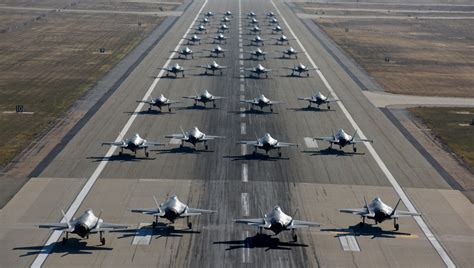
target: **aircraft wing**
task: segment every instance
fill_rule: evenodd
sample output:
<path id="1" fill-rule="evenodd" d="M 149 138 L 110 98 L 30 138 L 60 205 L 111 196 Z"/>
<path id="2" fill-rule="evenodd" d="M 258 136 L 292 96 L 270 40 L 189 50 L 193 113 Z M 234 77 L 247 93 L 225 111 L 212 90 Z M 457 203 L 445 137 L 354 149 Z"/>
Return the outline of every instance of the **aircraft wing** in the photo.
<path id="1" fill-rule="evenodd" d="M 208 140 L 221 139 L 226 137 L 223 136 L 217 136 L 207 135 L 202 139 L 204 140 Z"/>
<path id="2" fill-rule="evenodd" d="M 254 146 L 258 146 L 259 145 L 258 141 L 254 141 L 256 140 L 252 141 L 237 141 L 237 144 L 242 144 Z"/>
<path id="3" fill-rule="evenodd" d="M 274 147 L 287 147 L 294 146 L 298 147 L 298 144 L 294 143 L 278 142 L 278 144 Z"/>
<path id="4" fill-rule="evenodd" d="M 353 143 L 359 143 L 368 142 L 373 143 L 373 140 L 367 139 L 354 139 L 350 142 Z"/>
<path id="5" fill-rule="evenodd" d="M 91 233 L 93 233 L 101 231 L 108 231 L 118 229 L 126 229 L 130 226 L 127 225 L 110 223 L 102 222 L 102 223 L 91 230 Z"/>
<path id="6" fill-rule="evenodd" d="M 270 101 L 270 104 L 274 105 L 275 104 L 282 104 L 285 102 L 277 101 Z"/>
<path id="7" fill-rule="evenodd" d="M 265 220 L 262 218 L 256 218 L 254 219 L 234 219 L 233 222 L 238 223 L 249 224 L 247 225 L 258 226 L 263 225 L 265 224 Z"/>
<path id="8" fill-rule="evenodd" d="M 308 97 L 298 97 L 297 99 L 300 100 L 309 101 L 312 99 Z"/>
<path id="9" fill-rule="evenodd" d="M 258 104 L 257 103 L 256 101 L 252 99 L 247 99 L 249 100 L 240 100 L 241 103 Z"/>
<path id="10" fill-rule="evenodd" d="M 69 229 L 68 223 L 53 223 L 51 224 L 39 224 L 38 226 L 39 228 L 43 228 L 55 230 L 64 231 Z"/>
<path id="11" fill-rule="evenodd" d="M 186 212 L 180 215 L 184 217 L 189 216 L 195 216 L 200 215 L 206 213 L 215 213 L 218 211 L 212 210 L 199 209 L 193 208 L 187 208 Z"/>
<path id="12" fill-rule="evenodd" d="M 138 100 L 135 102 L 142 103 L 152 104 L 155 102 L 151 100 Z"/>
<path id="13" fill-rule="evenodd" d="M 165 103 L 170 104 L 182 103 L 182 101 L 170 100 L 169 100 Z"/>
<path id="14" fill-rule="evenodd" d="M 345 213 L 349 213 L 355 215 L 365 216 L 369 215 L 369 210 L 368 212 L 367 208 L 360 208 L 358 209 L 339 209 L 339 212 Z"/>
<path id="15" fill-rule="evenodd" d="M 183 96 L 182 98 L 189 99 L 198 100 L 201 98 L 198 96 Z"/>
<path id="16" fill-rule="evenodd" d="M 225 69 L 229 67 L 227 66 L 219 66 L 218 68 L 221 69 Z"/>
<path id="17" fill-rule="evenodd" d="M 329 98 L 325 101 L 328 102 L 334 102 L 341 101 L 339 99 Z"/>
<path id="18" fill-rule="evenodd" d="M 406 217 L 417 216 L 421 216 L 421 213 L 411 212 L 407 211 L 395 210 L 395 211 L 394 215 L 391 216 L 392 220 L 394 218 Z"/>
<path id="19" fill-rule="evenodd" d="M 156 142 L 149 142 L 147 141 L 144 145 L 143 143 L 143 147 L 147 147 L 160 146 L 165 146 L 165 144 Z"/>
<path id="20" fill-rule="evenodd" d="M 122 142 L 103 142 L 102 145 L 102 146 L 106 145 L 117 146 L 123 147 L 121 146 L 125 146 L 127 145 Z"/>
<path id="21" fill-rule="evenodd" d="M 164 216 L 164 212 L 162 212 L 159 208 L 155 207 L 153 208 L 143 208 L 131 209 L 130 211 L 134 213 L 139 213 L 156 216 Z"/>
<path id="22" fill-rule="evenodd" d="M 333 138 L 335 137 L 329 136 L 331 137 L 316 137 L 312 139 L 317 140 L 332 142 L 336 142 L 337 141 Z"/>
<path id="23" fill-rule="evenodd" d="M 215 100 L 225 99 L 227 97 L 217 96 L 213 96 L 212 98 Z"/>
<path id="24" fill-rule="evenodd" d="M 315 227 L 319 227 L 321 224 L 313 222 L 306 221 L 294 220 L 293 220 L 291 224 L 292 225 L 287 226 L 287 229 L 297 229 L 304 228 Z"/>
<path id="25" fill-rule="evenodd" d="M 166 135 L 165 138 L 170 138 L 183 140 L 188 138 L 183 134 L 172 134 L 170 135 Z"/>
<path id="26" fill-rule="evenodd" d="M 200 66 L 196 66 L 200 68 L 211 69 L 210 66 L 206 65 L 198 65 Z"/>

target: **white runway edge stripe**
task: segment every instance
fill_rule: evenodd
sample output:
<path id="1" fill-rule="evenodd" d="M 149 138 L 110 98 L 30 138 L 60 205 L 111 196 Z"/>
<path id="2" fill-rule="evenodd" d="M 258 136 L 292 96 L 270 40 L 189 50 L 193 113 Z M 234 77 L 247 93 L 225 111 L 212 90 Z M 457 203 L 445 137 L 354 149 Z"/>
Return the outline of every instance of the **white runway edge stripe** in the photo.
<path id="1" fill-rule="evenodd" d="M 389 181 L 392 185 L 394 189 L 402 200 L 402 201 L 410 212 L 416 212 L 416 209 L 394 177 L 375 150 L 371 143 L 364 143 L 370 153 Z M 456 267 L 454 263 L 421 217 L 422 216 L 414 216 L 415 220 L 427 238 L 433 246 L 447 267 Z M 303 45 L 285 19 L 276 5 L 273 0 L 270 0 L 272 4 L 286 26 L 297 42 L 303 52 L 307 57 L 313 68 L 315 68 L 319 76 L 333 97 L 338 99 L 337 95 L 327 80 L 304 47 Z M 337 102 L 338 106 L 348 119 L 354 129 L 358 131 L 359 136 L 363 139 L 367 138 L 352 117 L 342 102 Z"/>
<path id="2" fill-rule="evenodd" d="M 108 151 L 100 163 L 72 203 L 66 213 L 66 218 L 72 218 L 89 192 L 99 176 L 104 169 L 108 162 L 107 159 L 114 154 L 116 147 L 112 146 Z M 49 238 L 32 264 L 31 267 L 41 267 L 52 250 L 55 242 L 57 242 L 63 231 L 53 231 Z M 143 109 L 144 103 L 139 103 L 133 114 L 132 114 L 115 141 L 118 142 L 124 137 L 135 120 L 139 112 Z M 185 38 L 193 27 L 200 14 L 209 1 L 205 0 L 189 27 L 174 49 L 174 51 L 178 50 Z M 165 71 L 161 70 L 142 99 L 149 99 L 149 98 Z M 163 67 L 165 68 L 168 66 L 175 55 L 173 51 Z M 63 216 L 62 223 L 67 222 Z"/>

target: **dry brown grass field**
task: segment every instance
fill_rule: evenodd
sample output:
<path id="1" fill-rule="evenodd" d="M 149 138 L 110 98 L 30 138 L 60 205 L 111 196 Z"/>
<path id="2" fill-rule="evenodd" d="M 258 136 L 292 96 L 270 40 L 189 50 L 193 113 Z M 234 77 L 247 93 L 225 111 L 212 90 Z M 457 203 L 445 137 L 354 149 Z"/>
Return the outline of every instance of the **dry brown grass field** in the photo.
<path id="1" fill-rule="evenodd" d="M 332 39 L 382 85 L 386 91 L 403 94 L 437 96 L 474 97 L 474 33 L 473 20 L 451 19 L 416 19 L 410 18 L 404 13 L 405 19 L 371 19 L 357 18 L 361 13 L 374 15 L 375 13 L 366 11 L 378 7 L 364 6 L 363 11 L 343 11 L 348 6 L 342 5 L 319 5 L 306 3 L 301 6 L 337 7 L 337 10 L 330 11 L 326 10 L 324 15 L 344 15 L 348 18 L 323 18 L 314 20 Z M 449 6 L 443 7 L 436 6 L 436 9 L 449 12 L 461 9 L 466 10 L 466 7 Z M 423 13 L 422 16 L 459 16 L 459 13 L 446 13 L 439 14 Z M 431 7 L 411 7 L 403 6 L 403 9 L 413 8 L 417 12 L 433 8 Z M 322 14 L 321 10 L 307 9 L 306 12 Z M 385 55 L 390 56 L 390 62 L 385 62 Z M 396 6 L 390 6 L 391 9 L 397 9 Z M 467 16 L 474 16 L 470 12 Z M 392 10 L 391 15 L 396 15 Z M 473 7 L 467 10 L 472 11 Z"/>
<path id="2" fill-rule="evenodd" d="M 73 103 L 89 89 L 158 25 L 165 17 L 118 14 L 69 13 L 63 12 L 45 12 L 0 9 L 0 29 L 15 29 L 0 33 L 0 116 L 0 141 L 0 168 L 8 163 L 36 137 L 40 135 L 71 107 Z M 56 8 L 65 6 L 73 1 L 54 1 L 30 2 L 46 8 Z M 7 114 L 3 112 L 15 110 L 15 104 L 23 104 L 26 110 L 35 114 Z M 2 5 L 28 6 L 29 1 L 3 1 Z M 137 5 L 146 7 L 143 11 L 151 11 L 150 4 L 131 3 L 130 7 L 135 10 L 139 10 Z M 106 47 L 106 54 L 97 53 L 100 47 Z M 83 6 L 77 5 L 79 9 L 91 7 L 86 2 Z M 96 9 L 106 9 L 106 4 L 100 4 Z M 42 14 L 46 14 L 40 20 L 34 19 Z M 124 3 L 119 3 L 118 8 L 125 8 Z M 158 12 L 161 5 L 153 4 Z M 114 6 L 109 0 L 107 5 Z M 143 23 L 139 27 L 138 22 Z"/>

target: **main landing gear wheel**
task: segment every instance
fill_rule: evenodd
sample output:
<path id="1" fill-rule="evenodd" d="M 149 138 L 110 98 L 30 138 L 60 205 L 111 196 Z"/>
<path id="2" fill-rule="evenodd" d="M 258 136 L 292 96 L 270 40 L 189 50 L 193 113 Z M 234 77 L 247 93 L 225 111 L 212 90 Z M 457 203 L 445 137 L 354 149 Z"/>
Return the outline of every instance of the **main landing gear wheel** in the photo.
<path id="1" fill-rule="evenodd" d="M 399 229 L 399 224 L 395 224 L 394 226 L 396 231 L 400 230 Z"/>
<path id="2" fill-rule="evenodd" d="M 208 145 L 205 145 L 205 150 L 208 150 Z"/>
<path id="3" fill-rule="evenodd" d="M 145 156 L 148 157 L 149 157 L 149 152 L 145 152 Z"/>
<path id="4" fill-rule="evenodd" d="M 297 236 L 295 233 L 293 236 L 293 242 L 297 242 Z"/>
<path id="5" fill-rule="evenodd" d="M 307 73 L 307 77 L 309 77 L 309 73 Z"/>
<path id="6" fill-rule="evenodd" d="M 355 146 L 353 149 L 354 154 L 355 153 L 357 152 L 357 148 Z"/>
<path id="7" fill-rule="evenodd" d="M 281 157 L 282 155 L 282 153 L 280 152 L 278 152 L 278 156 Z"/>
<path id="8" fill-rule="evenodd" d="M 215 103 L 213 103 L 213 108 L 216 108 L 217 107 Z"/>
<path id="9" fill-rule="evenodd" d="M 192 223 L 190 221 L 188 224 L 188 229 L 192 229 Z"/>
<path id="10" fill-rule="evenodd" d="M 64 237 L 62 239 L 62 244 L 66 244 L 67 239 Z"/>
<path id="11" fill-rule="evenodd" d="M 327 105 L 329 111 L 331 108 L 328 104 L 328 107 Z"/>
<path id="12" fill-rule="evenodd" d="M 169 107 L 168 110 L 170 113 L 172 111 L 171 107 Z"/>
<path id="13" fill-rule="evenodd" d="M 101 244 L 104 245 L 105 245 L 105 241 L 106 242 L 104 237 L 102 237 L 101 240 Z"/>

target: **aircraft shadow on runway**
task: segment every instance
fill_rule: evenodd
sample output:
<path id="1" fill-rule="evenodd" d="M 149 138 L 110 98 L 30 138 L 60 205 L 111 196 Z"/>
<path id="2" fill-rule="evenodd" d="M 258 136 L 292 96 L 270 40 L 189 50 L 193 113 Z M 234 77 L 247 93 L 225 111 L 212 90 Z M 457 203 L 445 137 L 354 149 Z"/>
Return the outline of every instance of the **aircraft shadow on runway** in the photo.
<path id="1" fill-rule="evenodd" d="M 218 110 L 221 108 L 217 107 L 214 108 L 211 103 L 210 106 L 196 105 L 195 106 L 193 105 L 181 107 L 176 107 L 176 109 L 183 110 Z"/>
<path id="2" fill-rule="evenodd" d="M 255 236 L 244 238 L 246 239 L 240 240 L 219 241 L 212 243 L 215 245 L 229 245 L 226 251 L 238 249 L 249 248 L 251 249 L 256 248 L 265 248 L 265 251 L 274 250 L 290 250 L 294 247 L 309 247 L 305 244 L 301 244 L 293 242 L 283 242 L 278 238 L 265 234 L 256 234 Z"/>
<path id="3" fill-rule="evenodd" d="M 347 228 L 323 229 L 320 230 L 323 232 L 336 232 L 335 237 L 346 236 L 350 235 L 355 236 L 363 236 L 372 237 L 372 239 L 377 238 L 395 238 L 398 236 L 410 236 L 411 233 L 400 232 L 396 231 L 390 231 L 384 230 L 380 227 L 365 223 L 361 226 L 358 224 L 350 226 Z"/>
<path id="4" fill-rule="evenodd" d="M 156 158 L 151 157 L 137 156 L 133 154 L 131 154 L 123 153 L 122 155 L 116 154 L 113 155 L 109 157 L 99 156 L 95 156 L 87 157 L 87 159 L 95 160 L 93 162 L 109 161 L 114 162 L 116 161 L 121 162 L 134 162 L 144 160 L 155 160 Z"/>
<path id="5" fill-rule="evenodd" d="M 226 156 L 222 157 L 225 158 L 231 158 L 233 162 L 234 161 L 251 160 L 270 161 L 284 160 L 288 160 L 291 159 L 287 157 L 283 157 L 273 156 L 269 155 L 260 153 L 256 152 L 258 153 L 252 153 L 244 155 Z"/>
<path id="6" fill-rule="evenodd" d="M 61 257 L 73 254 L 73 255 L 80 254 L 87 254 L 85 255 L 91 254 L 95 251 L 109 251 L 113 249 L 113 248 L 96 245 L 97 246 L 88 246 L 86 240 L 81 240 L 77 238 L 69 238 L 65 244 L 61 242 L 56 242 L 52 244 L 52 249 L 51 254 L 57 253 L 60 254 L 62 253 Z M 42 253 L 46 253 L 44 249 L 44 244 L 37 246 L 17 247 L 12 249 L 15 250 L 28 251 L 21 255 L 19 257 L 24 257 L 28 256 L 35 255 Z"/>
<path id="7" fill-rule="evenodd" d="M 245 58 L 242 60 L 249 61 L 254 61 L 261 62 L 259 61 L 264 61 L 266 60 L 260 57 L 256 58 L 258 57 L 247 57 L 249 58 Z"/>
<path id="8" fill-rule="evenodd" d="M 152 228 L 150 224 L 150 226 L 146 226 L 139 228 L 122 230 L 110 231 L 116 233 L 120 233 L 123 235 L 118 237 L 118 239 L 128 238 L 131 237 L 135 237 L 140 230 L 147 229 L 152 229 L 151 236 L 157 239 L 161 237 L 181 237 L 186 234 L 199 234 L 202 232 L 189 229 L 177 229 L 173 226 L 163 223 L 159 222 L 155 228 Z"/>
<path id="9" fill-rule="evenodd" d="M 270 115 L 274 114 L 278 115 L 279 113 L 274 111 L 274 112 L 269 111 L 268 108 L 265 108 L 265 110 L 255 109 L 247 109 L 243 111 L 229 111 L 229 113 L 232 113 L 240 115 L 243 114 L 261 115 Z"/>
<path id="10" fill-rule="evenodd" d="M 306 106 L 305 107 L 301 107 L 287 108 L 287 110 L 291 110 L 299 112 L 333 112 L 336 110 L 329 110 L 325 108 L 320 108 L 313 106 L 310 107 Z"/>
<path id="11" fill-rule="evenodd" d="M 266 80 L 273 79 L 270 74 L 269 77 L 267 77 L 264 75 L 256 76 L 258 75 L 247 75 L 246 74 L 245 79 L 261 80 Z"/>
<path id="12" fill-rule="evenodd" d="M 136 114 L 139 115 L 173 115 L 177 113 L 173 112 L 169 112 L 167 108 L 161 111 L 156 109 L 154 109 L 148 110 L 148 109 L 140 111 L 136 113 L 131 111 L 123 112 L 130 115 Z M 178 107 L 173 107 L 173 109 L 176 109 Z"/>
<path id="13" fill-rule="evenodd" d="M 161 149 L 151 150 L 149 151 L 156 152 L 159 154 L 195 154 L 207 153 L 211 153 L 215 152 L 212 150 L 208 150 L 200 149 L 192 147 L 185 146 L 181 147 L 180 148 L 178 144 L 178 147 L 167 149 Z"/>
<path id="14" fill-rule="evenodd" d="M 310 78 L 313 76 L 309 75 L 311 76 L 306 76 L 306 74 L 302 75 L 294 74 L 289 73 L 291 74 L 284 75 L 280 75 L 280 77 L 293 78 Z"/>
<path id="15" fill-rule="evenodd" d="M 313 155 L 327 155 L 344 156 L 363 155 L 365 155 L 365 153 L 360 153 L 362 152 L 357 153 L 350 151 L 352 152 L 343 151 L 345 150 L 340 150 L 332 148 L 325 148 L 327 149 L 318 150 L 310 151 L 312 150 L 301 151 L 304 153 L 310 153 Z"/>

